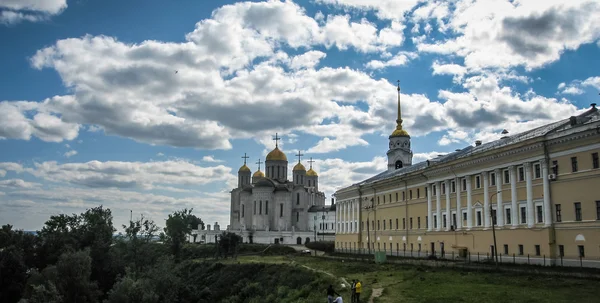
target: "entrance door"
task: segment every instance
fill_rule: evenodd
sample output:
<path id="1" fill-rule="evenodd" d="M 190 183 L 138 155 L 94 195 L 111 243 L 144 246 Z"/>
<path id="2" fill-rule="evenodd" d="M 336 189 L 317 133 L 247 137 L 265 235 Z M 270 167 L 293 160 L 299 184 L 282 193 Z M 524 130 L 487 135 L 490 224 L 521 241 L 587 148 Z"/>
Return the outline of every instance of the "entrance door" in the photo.
<path id="1" fill-rule="evenodd" d="M 299 237 L 297 239 L 297 244 L 300 245 L 302 244 L 302 239 L 303 238 Z"/>
<path id="2" fill-rule="evenodd" d="M 431 251 L 430 249 L 431 252 L 431 255 L 435 255 L 435 242 L 431 242 L 430 244 L 431 248 L 430 247 Z"/>
<path id="3" fill-rule="evenodd" d="M 279 238 L 275 238 L 274 241 L 275 244 L 279 244 Z"/>

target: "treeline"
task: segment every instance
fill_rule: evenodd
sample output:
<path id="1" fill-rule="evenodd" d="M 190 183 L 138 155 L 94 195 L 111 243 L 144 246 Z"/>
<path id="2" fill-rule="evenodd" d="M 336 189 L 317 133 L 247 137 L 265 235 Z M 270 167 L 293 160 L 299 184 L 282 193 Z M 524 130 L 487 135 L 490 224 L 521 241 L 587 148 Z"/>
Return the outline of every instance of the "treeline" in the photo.
<path id="1" fill-rule="evenodd" d="M 161 231 L 153 221 L 143 217 L 123 226 L 124 235 L 115 238 L 111 210 L 99 206 L 80 214 L 52 216 L 36 234 L 15 230 L 9 225 L 4 225 L 0 231 L 0 302 L 42 303 L 131 302 L 254 302 L 271 302 L 259 299 L 269 295 L 263 291 L 281 292 L 293 297 L 310 290 L 311 280 L 305 277 L 312 274 L 307 272 L 297 274 L 306 278 L 303 285 L 290 278 L 282 278 L 279 284 L 273 284 L 269 277 L 284 275 L 281 270 L 262 265 L 237 266 L 233 268 L 213 262 L 205 263 L 200 259 L 214 257 L 225 258 L 241 254 L 261 253 L 282 254 L 289 253 L 292 248 L 282 246 L 265 250 L 267 246 L 253 245 L 241 245 L 241 238 L 236 234 L 225 232 L 220 236 L 219 244 L 186 244 L 186 239 L 195 227 L 203 228 L 203 221 L 187 209 L 175 212 L 167 218 L 165 228 Z M 271 285 L 255 285 L 254 278 Z M 253 276 L 269 273 L 261 279 Z M 159 235 L 161 242 L 152 242 Z"/>

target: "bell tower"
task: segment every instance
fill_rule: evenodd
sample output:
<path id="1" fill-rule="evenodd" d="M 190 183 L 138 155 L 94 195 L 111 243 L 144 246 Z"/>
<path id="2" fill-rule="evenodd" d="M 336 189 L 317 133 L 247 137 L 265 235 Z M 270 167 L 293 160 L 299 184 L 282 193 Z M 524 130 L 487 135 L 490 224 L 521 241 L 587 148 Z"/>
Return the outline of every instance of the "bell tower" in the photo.
<path id="1" fill-rule="evenodd" d="M 396 128 L 389 137 L 389 150 L 387 151 L 388 163 L 388 171 L 398 169 L 412 165 L 412 160 L 413 154 L 411 150 L 411 146 L 410 137 L 407 131 L 403 129 L 402 124 L 403 121 L 401 117 L 400 81 L 398 79 L 397 93 L 398 91 L 397 111 L 398 115 L 396 120 L 397 124 Z"/>

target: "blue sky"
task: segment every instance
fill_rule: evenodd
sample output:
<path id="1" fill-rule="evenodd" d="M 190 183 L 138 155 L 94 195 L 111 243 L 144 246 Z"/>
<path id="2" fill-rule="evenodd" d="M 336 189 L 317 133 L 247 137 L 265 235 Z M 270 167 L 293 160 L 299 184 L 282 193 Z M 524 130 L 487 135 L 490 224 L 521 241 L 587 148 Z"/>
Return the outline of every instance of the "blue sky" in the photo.
<path id="1" fill-rule="evenodd" d="M 113 210 L 117 226 L 126 222 L 130 209 L 162 223 L 168 213 L 189 206 L 210 225 L 217 221 L 223 226 L 228 224 L 229 191 L 236 183 L 237 169 L 243 164 L 241 156 L 247 152 L 252 171 L 274 146 L 272 136 L 277 132 L 292 167 L 298 149 L 313 160 L 328 201 L 334 191 L 386 169 L 387 137 L 395 127 L 396 80 L 401 80 L 404 127 L 411 135 L 415 163 L 472 144 L 475 140 L 494 141 L 505 128 L 512 134 L 572 115 L 597 101 L 600 88 L 600 3 L 596 1 L 518 1 L 464 0 L 452 1 L 384 0 L 380 1 L 336 0 L 241 2 L 231 1 L 131 1 L 0 0 L 0 38 L 3 42 L 0 68 L 0 223 L 37 230 L 52 213 L 78 213 L 101 203 Z"/>

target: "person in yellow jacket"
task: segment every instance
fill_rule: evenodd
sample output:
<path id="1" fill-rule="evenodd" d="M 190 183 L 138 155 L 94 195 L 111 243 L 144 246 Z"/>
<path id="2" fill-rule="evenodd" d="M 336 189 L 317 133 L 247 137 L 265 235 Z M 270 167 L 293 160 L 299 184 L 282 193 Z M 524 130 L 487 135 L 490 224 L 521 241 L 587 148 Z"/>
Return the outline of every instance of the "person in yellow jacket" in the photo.
<path id="1" fill-rule="evenodd" d="M 360 296 L 362 289 L 362 285 L 360 281 L 358 280 L 357 279 L 355 286 L 355 302 L 358 303 L 360 302 Z"/>

